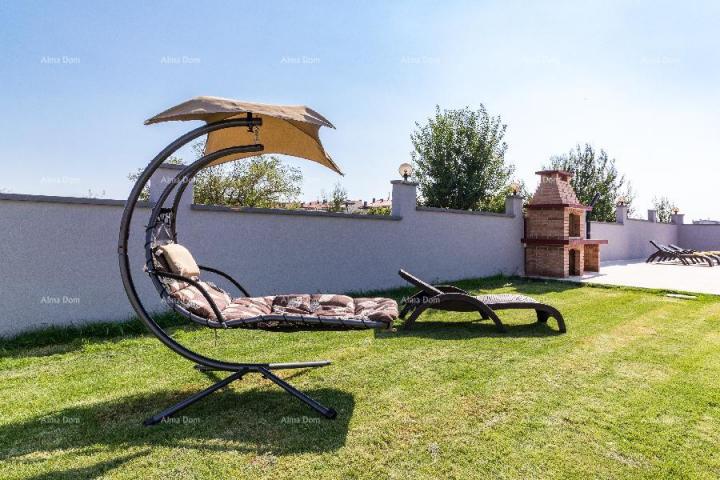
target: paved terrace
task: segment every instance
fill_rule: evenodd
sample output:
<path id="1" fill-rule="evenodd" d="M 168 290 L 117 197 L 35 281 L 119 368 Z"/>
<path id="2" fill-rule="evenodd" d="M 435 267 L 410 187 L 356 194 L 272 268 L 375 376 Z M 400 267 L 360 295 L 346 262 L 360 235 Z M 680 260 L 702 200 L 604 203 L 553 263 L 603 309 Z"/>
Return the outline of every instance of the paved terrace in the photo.
<path id="1" fill-rule="evenodd" d="M 599 273 L 588 273 L 581 277 L 569 277 L 568 280 L 577 282 L 661 289 L 720 295 L 720 266 L 711 267 L 699 265 L 692 265 L 688 266 L 670 263 L 664 264 L 648 264 L 642 259 L 621 261 L 603 262 Z"/>

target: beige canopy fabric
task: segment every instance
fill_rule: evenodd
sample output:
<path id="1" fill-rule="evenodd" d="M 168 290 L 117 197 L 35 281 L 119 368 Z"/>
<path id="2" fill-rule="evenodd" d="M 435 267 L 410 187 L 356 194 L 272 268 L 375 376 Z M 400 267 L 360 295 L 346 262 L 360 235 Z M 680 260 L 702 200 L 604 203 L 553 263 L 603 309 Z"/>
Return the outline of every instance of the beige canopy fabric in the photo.
<path id="1" fill-rule="evenodd" d="M 314 161 L 331 169 L 342 175 L 340 168 L 325 151 L 319 138 L 319 130 L 321 126 L 335 128 L 325 117 L 305 106 L 289 106 L 252 103 L 217 97 L 202 96 L 189 100 L 171 108 L 145 121 L 146 125 L 168 121 L 202 120 L 208 123 L 237 118 L 245 118 L 248 112 L 262 119 L 257 143 L 254 133 L 249 132 L 246 127 L 230 128 L 212 132 L 208 135 L 205 152 L 207 154 L 229 147 L 261 143 L 264 147 L 263 153 L 272 153 L 290 155 Z M 258 155 L 251 152 L 220 158 L 213 165 Z"/>

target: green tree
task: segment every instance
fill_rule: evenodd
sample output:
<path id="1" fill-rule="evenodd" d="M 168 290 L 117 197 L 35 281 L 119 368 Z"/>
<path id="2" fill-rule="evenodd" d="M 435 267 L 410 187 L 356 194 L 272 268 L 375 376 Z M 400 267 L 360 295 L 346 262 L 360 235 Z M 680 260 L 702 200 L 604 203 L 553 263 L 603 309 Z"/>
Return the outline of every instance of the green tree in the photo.
<path id="1" fill-rule="evenodd" d="M 482 208 L 492 203 L 494 198 L 508 185 L 514 167 L 505 163 L 506 144 L 503 140 L 506 128 L 499 117 L 491 117 L 482 104 L 475 112 L 468 107 L 457 110 L 441 110 L 437 105 L 434 117 L 429 118 L 425 124 L 416 123 L 416 130 L 410 135 L 414 149 L 411 156 L 423 203 L 428 206 L 468 210 Z"/>
<path id="2" fill-rule="evenodd" d="M 283 164 L 277 156 L 262 155 L 206 168 L 200 171 L 195 178 L 194 195 L 194 202 L 200 204 L 214 205 L 259 207 L 272 208 L 282 204 L 296 202 L 301 192 L 302 174 L 300 169 Z M 200 158 L 204 153 L 204 140 L 191 145 L 196 158 Z M 173 164 L 183 164 L 182 158 L 173 156 L 166 161 Z M 143 169 L 127 176 L 132 182 L 136 181 Z M 148 200 L 150 191 L 146 186 L 141 196 L 141 200 Z"/>
<path id="3" fill-rule="evenodd" d="M 653 206 L 657 213 L 657 218 L 659 222 L 670 223 L 672 214 L 677 210 L 676 204 L 665 196 L 653 198 Z"/>
<path id="4" fill-rule="evenodd" d="M 382 206 L 384 207 L 374 207 L 368 208 L 365 212 L 366 214 L 371 215 L 391 215 L 391 207 L 387 206 Z"/>
<path id="5" fill-rule="evenodd" d="M 328 211 L 333 212 L 343 212 L 346 208 L 346 203 L 348 199 L 347 192 L 338 181 L 334 186 L 330 196 L 329 206 Z"/>
<path id="6" fill-rule="evenodd" d="M 595 194 L 599 193 L 599 198 L 593 209 L 588 215 L 590 219 L 600 221 L 615 221 L 615 207 L 618 200 L 622 198 L 631 211 L 632 207 L 633 193 L 629 182 L 618 171 L 615 164 L 615 159 L 611 159 L 604 150 L 596 152 L 591 145 L 586 143 L 583 147 L 579 144 L 566 154 L 551 157 L 549 166 L 543 168 L 564 170 L 573 173 L 571 183 L 581 203 L 589 205 Z"/>
<path id="7" fill-rule="evenodd" d="M 195 178 L 194 193 L 194 202 L 200 204 L 272 208 L 287 202 L 294 202 L 301 193 L 302 174 L 300 169 L 283 164 L 278 157 L 262 155 L 225 164 L 209 167 L 201 170 Z"/>
<path id="8" fill-rule="evenodd" d="M 505 212 L 505 203 L 508 196 L 517 195 L 523 198 L 525 205 L 531 196 L 523 180 L 518 180 L 509 184 L 504 187 L 496 194 L 483 203 L 482 210 L 492 212 Z"/>

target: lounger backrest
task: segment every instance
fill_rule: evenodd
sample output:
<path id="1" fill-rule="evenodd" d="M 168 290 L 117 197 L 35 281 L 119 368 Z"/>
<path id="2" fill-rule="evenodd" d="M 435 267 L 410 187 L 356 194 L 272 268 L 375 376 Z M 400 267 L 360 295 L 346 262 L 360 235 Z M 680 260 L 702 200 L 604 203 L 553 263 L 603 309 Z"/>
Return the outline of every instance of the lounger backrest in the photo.
<path id="1" fill-rule="evenodd" d="M 669 253 L 678 253 L 673 249 L 663 244 L 659 244 L 659 248 L 664 252 Z"/>
<path id="2" fill-rule="evenodd" d="M 423 281 L 409 273 L 401 269 L 400 269 L 398 273 L 402 278 L 416 286 L 429 295 L 433 296 L 442 294 L 443 292 L 435 287 Z"/>
<path id="3" fill-rule="evenodd" d="M 669 253 L 677 253 L 668 247 L 662 244 L 659 244 L 652 240 L 648 241 L 657 249 L 662 252 Z"/>

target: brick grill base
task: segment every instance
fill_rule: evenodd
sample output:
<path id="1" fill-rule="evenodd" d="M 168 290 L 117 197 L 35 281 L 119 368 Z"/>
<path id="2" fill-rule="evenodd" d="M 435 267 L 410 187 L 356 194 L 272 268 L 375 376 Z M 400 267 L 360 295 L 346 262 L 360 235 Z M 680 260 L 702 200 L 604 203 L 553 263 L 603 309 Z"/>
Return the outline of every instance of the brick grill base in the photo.
<path id="1" fill-rule="evenodd" d="M 594 245 L 584 245 L 584 271 L 599 272 L 600 266 L 600 246 L 596 244 Z"/>
<path id="2" fill-rule="evenodd" d="M 569 265 L 568 272 L 565 276 L 569 275 L 582 276 L 584 273 L 584 248 L 566 248 L 568 257 L 570 257 L 570 251 L 574 252 L 574 265 Z M 567 263 L 570 264 L 570 262 Z"/>
<path id="3" fill-rule="evenodd" d="M 563 246 L 532 246 L 530 245 L 526 247 L 526 275 L 561 277 L 566 276 L 569 264 L 569 259 Z"/>
<path id="4" fill-rule="evenodd" d="M 531 276 L 539 276 L 558 277 L 563 278 L 569 276 L 571 272 L 570 263 L 570 250 L 574 251 L 574 263 L 573 274 L 581 276 L 587 271 L 598 271 L 599 253 L 599 248 L 595 245 L 585 246 L 585 248 L 578 248 L 566 246 L 540 246 L 528 245 L 526 248 L 526 269 L 525 274 Z M 590 249 L 591 253 L 589 257 L 585 255 L 588 251 L 587 247 L 595 247 Z M 596 270 L 591 270 L 591 268 L 596 268 Z"/>

